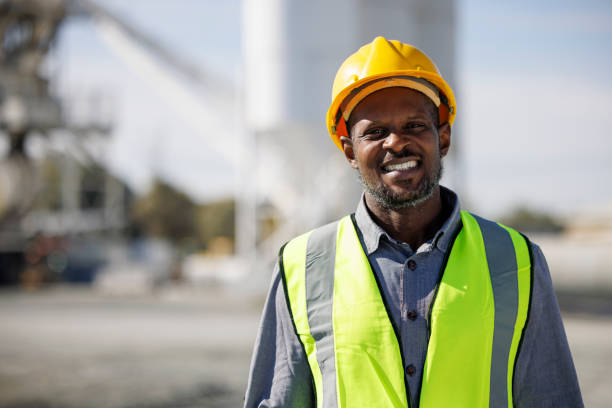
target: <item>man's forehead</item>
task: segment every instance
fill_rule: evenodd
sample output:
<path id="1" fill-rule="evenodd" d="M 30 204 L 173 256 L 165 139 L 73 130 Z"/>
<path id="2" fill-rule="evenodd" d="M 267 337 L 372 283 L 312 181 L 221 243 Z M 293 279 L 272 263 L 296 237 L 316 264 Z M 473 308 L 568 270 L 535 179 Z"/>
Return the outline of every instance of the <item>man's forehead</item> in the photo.
<path id="1" fill-rule="evenodd" d="M 401 112 L 404 115 L 409 114 L 413 115 L 426 114 L 432 109 L 436 109 L 432 101 L 423 94 L 415 90 L 403 87 L 394 87 L 379 90 L 367 96 L 357 104 L 355 108 L 351 114 L 349 122 L 353 124 L 360 120 L 373 117 L 394 115 Z"/>

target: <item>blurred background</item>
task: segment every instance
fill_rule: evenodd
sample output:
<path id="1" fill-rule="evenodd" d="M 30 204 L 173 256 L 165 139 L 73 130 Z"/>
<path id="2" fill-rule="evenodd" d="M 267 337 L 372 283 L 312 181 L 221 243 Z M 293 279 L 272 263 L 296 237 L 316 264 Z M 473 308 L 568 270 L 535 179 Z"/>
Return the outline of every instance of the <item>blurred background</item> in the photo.
<path id="1" fill-rule="evenodd" d="M 201 0 L 0 0 L 0 408 L 145 407 L 240 407 L 259 318 L 278 248 L 290 237 L 355 210 L 361 189 L 356 177 L 328 137 L 324 122 L 336 70 L 346 57 L 379 34 L 419 46 L 433 58 L 457 95 L 458 116 L 453 129 L 452 154 L 446 159 L 443 183 L 459 193 L 463 208 L 499 220 L 528 234 L 544 251 L 550 267 L 587 407 L 611 407 L 612 319 L 612 146 L 608 121 L 612 115 L 612 3 L 605 1 L 490 2 L 483 0 L 333 0 Z"/>

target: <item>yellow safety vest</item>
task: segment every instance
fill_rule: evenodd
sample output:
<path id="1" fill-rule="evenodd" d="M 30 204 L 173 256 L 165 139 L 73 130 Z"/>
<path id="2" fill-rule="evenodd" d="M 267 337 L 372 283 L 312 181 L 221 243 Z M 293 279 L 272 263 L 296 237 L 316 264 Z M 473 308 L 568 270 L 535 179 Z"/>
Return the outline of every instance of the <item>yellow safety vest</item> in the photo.
<path id="1" fill-rule="evenodd" d="M 339 221 L 314 230 L 289 241 L 283 248 L 280 255 L 281 273 L 295 330 L 304 348 L 312 374 L 317 408 L 410 407 L 410 390 L 405 381 L 405 367 L 397 333 L 392 324 L 378 283 L 357 235 L 354 219 L 348 216 Z M 532 275 L 530 247 L 526 238 L 514 230 L 462 211 L 462 224 L 443 265 L 443 273 L 430 308 L 428 319 L 430 334 L 420 393 L 420 408 L 478 407 L 512 407 L 512 380 L 517 353 L 527 318 L 531 295 Z"/>

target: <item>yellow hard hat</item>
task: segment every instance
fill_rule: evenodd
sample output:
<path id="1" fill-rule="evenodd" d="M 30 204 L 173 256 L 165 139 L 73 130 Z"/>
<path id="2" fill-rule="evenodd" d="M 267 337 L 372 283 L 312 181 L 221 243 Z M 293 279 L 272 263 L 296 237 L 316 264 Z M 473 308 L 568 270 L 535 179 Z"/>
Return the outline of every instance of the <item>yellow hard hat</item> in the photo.
<path id="1" fill-rule="evenodd" d="M 439 110 L 440 124 L 447 122 L 452 125 L 456 112 L 456 103 L 452 89 L 442 77 L 434 62 L 423 52 L 411 45 L 388 39 L 378 36 L 370 43 L 363 46 L 355 53 L 347 58 L 338 70 L 334 81 L 332 93 L 332 102 L 327 114 L 327 126 L 334 143 L 342 150 L 340 136 L 348 136 L 347 121 L 354 107 L 366 96 L 380 89 L 399 86 L 414 89 L 424 94 L 432 100 Z"/>

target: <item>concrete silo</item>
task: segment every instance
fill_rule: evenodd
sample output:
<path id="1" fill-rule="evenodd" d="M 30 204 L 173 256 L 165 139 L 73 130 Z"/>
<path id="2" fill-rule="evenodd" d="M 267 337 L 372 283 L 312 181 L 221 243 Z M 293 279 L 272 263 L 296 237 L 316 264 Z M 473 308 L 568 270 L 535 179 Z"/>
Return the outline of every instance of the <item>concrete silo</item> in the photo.
<path id="1" fill-rule="evenodd" d="M 249 225 L 249 219 L 258 219 L 258 233 L 244 227 L 239 248 L 249 247 L 249 241 L 257 240 L 262 253 L 274 255 L 276 247 L 291 236 L 355 210 L 361 188 L 356 177 L 328 136 L 325 124 L 325 115 L 329 106 L 332 84 L 337 69 L 342 61 L 361 46 L 379 35 L 417 45 L 436 61 L 445 78 L 456 91 L 455 68 L 455 2 L 443 0 L 385 0 L 376 2 L 364 0 L 312 0 L 307 2 L 294 0 L 244 0 L 243 27 L 245 128 L 250 152 L 246 166 L 257 181 L 246 188 L 243 202 L 250 202 L 252 206 L 242 205 L 240 226 Z M 261 230 L 262 221 L 274 219 L 275 232 L 265 236 Z M 455 173 L 450 162 L 450 176 Z"/>

